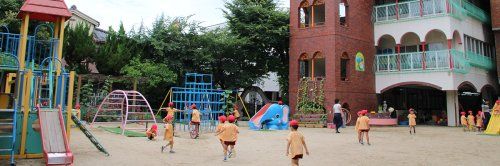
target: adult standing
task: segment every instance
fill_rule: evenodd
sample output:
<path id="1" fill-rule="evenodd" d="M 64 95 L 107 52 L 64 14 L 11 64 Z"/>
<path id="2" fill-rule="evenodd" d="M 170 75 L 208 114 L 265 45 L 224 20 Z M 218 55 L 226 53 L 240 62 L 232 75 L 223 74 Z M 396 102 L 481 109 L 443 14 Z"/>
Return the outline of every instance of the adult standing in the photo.
<path id="1" fill-rule="evenodd" d="M 333 107 L 334 119 L 334 123 L 336 127 L 335 126 L 336 130 L 336 133 L 340 133 L 339 130 L 339 129 L 342 125 L 343 124 L 341 111 L 342 107 L 341 103 L 340 105 L 340 101 L 339 99 L 335 99 L 335 103 Z"/>

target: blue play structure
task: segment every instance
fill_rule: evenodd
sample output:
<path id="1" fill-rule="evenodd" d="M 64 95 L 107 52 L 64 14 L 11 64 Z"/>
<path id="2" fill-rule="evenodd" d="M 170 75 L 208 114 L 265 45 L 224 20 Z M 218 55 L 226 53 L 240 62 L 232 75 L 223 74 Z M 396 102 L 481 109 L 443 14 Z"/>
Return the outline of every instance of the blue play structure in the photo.
<path id="1" fill-rule="evenodd" d="M 187 73 L 185 76 L 185 82 L 184 87 L 173 87 L 171 90 L 171 100 L 174 104 L 176 109 L 185 110 L 182 112 L 175 115 L 176 122 L 181 124 L 181 129 L 185 131 L 190 130 L 188 125 L 190 121 L 192 111 L 190 107 L 193 104 L 195 104 L 201 113 L 201 118 L 200 131 L 206 131 L 211 132 L 215 130 L 215 126 L 218 124 L 217 117 L 224 114 L 222 107 L 225 103 L 224 90 L 213 89 L 213 76 L 209 74 Z"/>
<path id="2" fill-rule="evenodd" d="M 250 119 L 248 123 L 251 130 L 288 130 L 289 118 L 289 107 L 285 105 L 274 104 L 272 103 L 268 103 L 263 107 Z"/>

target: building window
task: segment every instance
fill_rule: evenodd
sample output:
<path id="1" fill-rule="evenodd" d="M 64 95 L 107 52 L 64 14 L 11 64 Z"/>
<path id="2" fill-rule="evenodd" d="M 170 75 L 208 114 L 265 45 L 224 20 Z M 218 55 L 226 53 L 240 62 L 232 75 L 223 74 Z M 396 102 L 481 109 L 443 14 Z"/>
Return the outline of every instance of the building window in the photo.
<path id="1" fill-rule="evenodd" d="M 494 57 L 494 53 L 491 51 L 495 48 L 494 47 L 490 45 L 490 44 L 474 38 L 467 35 L 464 35 L 465 43 L 465 50 L 469 52 L 485 56 L 493 58 Z"/>
<path id="2" fill-rule="evenodd" d="M 326 65 L 325 59 L 322 53 L 320 52 L 318 52 L 314 54 L 312 65 L 313 65 L 313 71 L 314 75 L 311 77 L 325 77 L 326 75 L 326 69 L 325 65 Z"/>
<path id="3" fill-rule="evenodd" d="M 309 68 L 310 68 L 309 62 L 310 64 L 307 54 L 306 55 L 305 53 L 301 55 L 299 59 L 299 74 L 300 78 L 303 78 L 310 77 L 309 72 L 310 72 Z"/>
<path id="4" fill-rule="evenodd" d="M 320 25 L 324 25 L 325 21 L 325 5 L 324 0 L 315 0 L 313 4 L 313 10 L 314 24 L 315 26 Z"/>
<path id="5" fill-rule="evenodd" d="M 340 72 L 341 70 L 340 76 L 341 74 L 341 80 L 344 81 L 348 81 L 347 74 L 348 76 L 348 68 L 349 60 L 348 56 L 346 52 L 344 52 L 341 57 L 341 61 L 339 62 L 341 62 L 340 67 L 341 65 L 341 69 Z"/>
<path id="6" fill-rule="evenodd" d="M 310 20 L 311 8 L 307 0 L 305 0 L 301 2 L 299 9 L 299 14 L 298 12 L 299 18 L 299 27 L 301 28 L 305 28 L 309 27 Z"/>
<path id="7" fill-rule="evenodd" d="M 339 4 L 339 13 L 340 25 L 346 25 L 347 21 L 347 16 L 348 6 L 346 0 L 341 0 L 341 2 Z"/>

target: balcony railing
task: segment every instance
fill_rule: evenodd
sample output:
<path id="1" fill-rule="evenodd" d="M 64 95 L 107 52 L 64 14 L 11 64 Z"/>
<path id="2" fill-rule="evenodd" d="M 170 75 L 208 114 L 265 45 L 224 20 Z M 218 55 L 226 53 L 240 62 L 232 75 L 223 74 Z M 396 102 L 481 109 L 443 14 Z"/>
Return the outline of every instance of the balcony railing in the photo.
<path id="1" fill-rule="evenodd" d="M 473 17 L 483 22 L 488 22 L 489 20 L 488 14 L 481 9 L 466 1 L 460 0 L 412 0 L 414 1 L 409 1 L 376 6 L 374 7 L 373 16 L 375 22 L 383 22 L 392 21 L 403 20 L 422 17 L 428 17 L 446 15 L 450 15 L 456 18 L 461 19 L 466 15 Z"/>
<path id="2" fill-rule="evenodd" d="M 491 69 L 494 67 L 493 60 L 492 58 L 475 53 L 470 51 L 466 51 L 466 56 L 469 61 L 470 65 L 473 66 L 485 69 Z"/>
<path id="3" fill-rule="evenodd" d="M 406 53 L 394 54 L 388 54 L 376 55 L 375 64 L 375 69 L 377 73 L 398 72 L 426 71 L 440 71 L 453 69 L 454 71 L 461 72 L 466 72 L 469 66 L 469 64 L 464 56 L 462 52 L 454 50 L 442 50 L 440 51 L 426 51 L 425 53 L 419 52 Z"/>

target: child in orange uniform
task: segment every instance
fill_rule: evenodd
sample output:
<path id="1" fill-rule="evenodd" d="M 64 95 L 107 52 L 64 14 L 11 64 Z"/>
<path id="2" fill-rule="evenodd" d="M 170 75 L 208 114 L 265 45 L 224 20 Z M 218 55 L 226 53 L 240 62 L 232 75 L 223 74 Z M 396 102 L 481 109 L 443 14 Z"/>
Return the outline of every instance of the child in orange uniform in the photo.
<path id="1" fill-rule="evenodd" d="M 409 110 L 410 114 L 408 115 L 409 123 L 410 134 L 412 134 L 411 130 L 412 130 L 413 127 L 413 133 L 416 134 L 415 128 L 416 124 L 416 116 L 413 109 L 412 108 Z"/>
<path id="2" fill-rule="evenodd" d="M 168 105 L 167 109 L 166 107 L 167 116 L 171 115 L 170 116 L 172 117 L 172 121 L 171 123 L 173 127 L 174 131 L 174 135 L 175 133 L 175 112 L 181 112 L 174 107 L 174 103 L 173 102 L 169 102 Z M 166 120 L 166 116 L 164 119 L 164 122 L 167 123 L 165 120 Z"/>
<path id="3" fill-rule="evenodd" d="M 153 124 L 150 129 L 149 128 L 146 132 L 146 135 L 149 140 L 154 140 L 158 134 L 157 128 L 158 130 L 158 128 L 156 124 Z"/>
<path id="4" fill-rule="evenodd" d="M 222 139 L 222 135 L 219 134 L 223 131 L 223 129 L 225 124 L 226 118 L 226 116 L 222 115 L 224 116 L 219 116 L 218 121 L 219 119 L 219 123 L 216 128 L 216 135 L 219 139 L 222 146 L 224 149 L 224 143 Z"/>
<path id="5" fill-rule="evenodd" d="M 360 143 L 364 142 L 363 141 L 360 135 L 360 131 L 358 130 L 359 126 L 359 122 L 362 115 L 362 111 L 358 111 L 357 114 L 358 117 L 357 118 L 355 126 L 355 130 L 358 134 L 358 142 Z"/>
<path id="6" fill-rule="evenodd" d="M 174 134 L 173 135 L 174 131 L 172 123 L 173 121 L 173 116 L 169 115 L 167 115 L 164 120 L 166 120 L 165 128 L 164 139 L 164 140 L 168 141 L 168 144 L 164 146 L 161 147 L 161 152 L 163 152 L 166 147 L 169 146 L 170 146 L 170 153 L 176 153 L 173 150 L 173 146 L 174 142 L 173 138 Z"/>
<path id="7" fill-rule="evenodd" d="M 476 126 L 475 125 L 475 118 L 472 111 L 470 110 L 468 111 L 469 115 L 467 116 L 468 126 L 470 131 L 475 131 Z"/>
<path id="8" fill-rule="evenodd" d="M 366 110 L 362 110 L 362 116 L 357 123 L 358 129 L 359 130 L 358 137 L 361 137 L 361 141 L 363 138 L 363 133 L 365 133 L 366 138 L 368 146 L 369 145 L 371 145 L 369 139 L 369 132 L 370 128 L 369 121 L 370 119 L 365 115 L 369 112 Z M 359 142 L 363 145 L 365 144 L 363 142 Z"/>
<path id="9" fill-rule="evenodd" d="M 222 161 L 227 161 L 228 156 L 230 158 L 231 158 L 235 152 L 234 149 L 234 147 L 236 143 L 239 131 L 238 132 L 238 127 L 234 124 L 235 120 L 235 117 L 232 115 L 231 114 L 228 118 L 229 123 L 224 125 L 221 132 L 220 132 L 222 140 L 223 142 L 224 140 L 224 160 Z"/>
<path id="10" fill-rule="evenodd" d="M 233 116 L 234 116 L 236 121 L 235 122 L 236 125 L 238 125 L 239 117 L 240 119 L 240 114 L 238 110 L 238 106 L 236 105 L 234 105 L 233 108 Z"/>
<path id="11" fill-rule="evenodd" d="M 194 103 L 191 107 L 192 111 L 191 124 L 194 125 L 195 125 L 195 129 L 197 134 L 195 138 L 198 138 L 199 136 L 199 128 L 201 120 L 200 115 L 200 113 L 198 109 L 197 111 L 197 107 Z"/>
<path id="12" fill-rule="evenodd" d="M 483 123 L 484 115 L 482 112 L 483 111 L 478 111 L 477 115 L 476 116 L 476 121 L 477 119 L 476 126 L 478 130 L 478 132 L 481 132 L 483 127 Z"/>
<path id="13" fill-rule="evenodd" d="M 467 117 L 465 115 L 467 114 L 464 112 L 459 113 L 461 114 L 461 118 L 460 121 L 463 128 L 463 130 L 464 132 L 469 130 L 468 122 L 467 121 Z"/>
<path id="14" fill-rule="evenodd" d="M 290 120 L 291 131 L 288 136 L 287 140 L 287 144 L 286 155 L 290 157 L 291 159 L 292 166 L 299 166 L 299 160 L 303 158 L 303 150 L 305 149 L 307 155 L 309 155 L 309 153 L 305 140 L 304 136 L 299 132 L 297 131 L 298 127 L 298 123 L 296 120 L 292 120 L 291 122 Z"/>

